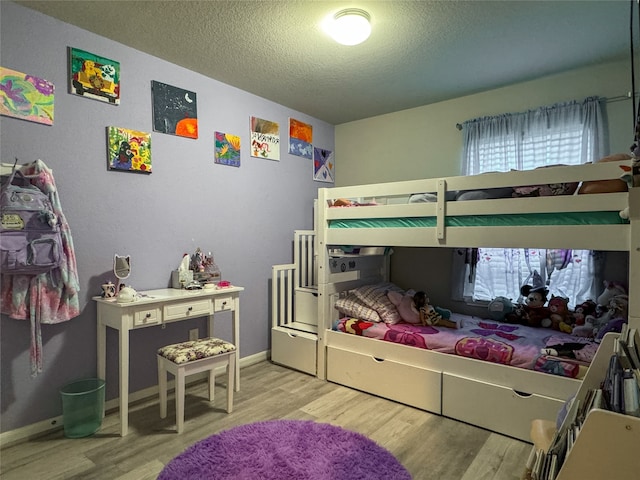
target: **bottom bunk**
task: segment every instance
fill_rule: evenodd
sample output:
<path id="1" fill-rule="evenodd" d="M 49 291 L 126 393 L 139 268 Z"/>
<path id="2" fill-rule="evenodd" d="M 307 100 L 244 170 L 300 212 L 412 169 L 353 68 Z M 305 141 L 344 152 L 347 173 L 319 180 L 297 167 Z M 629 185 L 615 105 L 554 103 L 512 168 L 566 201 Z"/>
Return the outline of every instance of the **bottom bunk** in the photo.
<path id="1" fill-rule="evenodd" d="M 554 420 L 567 399 L 576 392 L 580 384 L 580 380 L 443 353 L 328 330 L 325 334 L 326 379 L 330 381 L 485 428 L 529 442 L 530 421 L 537 418 Z"/>
<path id="2" fill-rule="evenodd" d="M 319 286 L 326 329 L 320 331 L 321 341 L 318 352 L 318 368 L 325 366 L 324 374 L 327 380 L 485 428 L 529 442 L 530 423 L 534 418 L 554 421 L 565 403 L 577 390 L 581 383 L 580 378 L 597 349 L 597 344 L 589 340 L 549 329 L 510 324 L 452 314 L 450 318 L 462 328 L 451 328 L 416 325 L 385 319 L 377 322 L 361 304 L 358 313 L 369 319 L 355 318 L 357 306 L 347 304 L 350 316 L 344 318 L 345 300 L 357 289 L 368 286 L 362 281 L 346 281 Z M 569 344 L 580 359 L 563 359 L 542 354 L 542 348 Z M 375 311 L 383 317 L 395 314 L 387 304 L 387 310 L 380 307 Z"/>

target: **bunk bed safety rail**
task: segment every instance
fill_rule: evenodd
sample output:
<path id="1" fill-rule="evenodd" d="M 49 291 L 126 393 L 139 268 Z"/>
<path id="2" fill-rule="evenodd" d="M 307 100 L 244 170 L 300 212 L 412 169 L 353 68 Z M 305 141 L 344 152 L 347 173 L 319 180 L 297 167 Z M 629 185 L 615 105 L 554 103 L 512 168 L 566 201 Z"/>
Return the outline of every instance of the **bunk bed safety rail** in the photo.
<path id="1" fill-rule="evenodd" d="M 294 233 L 294 260 L 298 266 L 298 270 L 295 276 L 295 288 L 308 288 L 317 289 L 317 255 L 315 249 L 315 231 L 311 230 L 296 230 Z"/>
<path id="2" fill-rule="evenodd" d="M 296 264 L 284 264 L 282 265 L 276 265 L 272 266 L 272 327 L 285 327 L 294 322 L 293 304 L 294 292 L 294 278 L 296 274 Z"/>

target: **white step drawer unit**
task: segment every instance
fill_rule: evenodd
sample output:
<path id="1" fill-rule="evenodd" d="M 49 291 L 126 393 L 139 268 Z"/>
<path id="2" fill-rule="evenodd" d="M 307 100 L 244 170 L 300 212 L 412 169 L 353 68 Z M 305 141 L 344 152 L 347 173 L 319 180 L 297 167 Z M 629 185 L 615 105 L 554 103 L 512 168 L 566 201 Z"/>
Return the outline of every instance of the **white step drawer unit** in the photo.
<path id="1" fill-rule="evenodd" d="M 315 375 L 317 366 L 317 335 L 310 333 L 297 331 L 285 328 L 276 327 L 271 330 L 271 360 L 275 363 L 310 374 Z"/>

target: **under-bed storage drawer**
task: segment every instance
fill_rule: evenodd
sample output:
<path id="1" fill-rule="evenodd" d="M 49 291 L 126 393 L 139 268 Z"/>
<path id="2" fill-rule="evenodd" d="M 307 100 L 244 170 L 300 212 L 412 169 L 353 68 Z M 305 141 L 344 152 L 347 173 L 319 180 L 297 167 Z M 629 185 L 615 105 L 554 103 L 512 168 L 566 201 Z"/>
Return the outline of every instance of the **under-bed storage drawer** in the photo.
<path id="1" fill-rule="evenodd" d="M 373 356 L 333 347 L 327 347 L 327 380 L 422 409 L 441 414 L 441 373 L 439 372 L 390 360 L 379 359 Z"/>
<path id="2" fill-rule="evenodd" d="M 531 421 L 535 419 L 546 419 L 555 421 L 558 413 L 565 401 L 526 392 L 519 392 L 507 387 L 448 374 L 443 374 L 442 414 L 449 417 L 529 442 Z"/>
<path id="3" fill-rule="evenodd" d="M 271 332 L 271 360 L 275 363 L 307 373 L 314 375 L 316 374 L 317 351 L 317 336 L 309 333 L 282 328 L 273 328 Z"/>

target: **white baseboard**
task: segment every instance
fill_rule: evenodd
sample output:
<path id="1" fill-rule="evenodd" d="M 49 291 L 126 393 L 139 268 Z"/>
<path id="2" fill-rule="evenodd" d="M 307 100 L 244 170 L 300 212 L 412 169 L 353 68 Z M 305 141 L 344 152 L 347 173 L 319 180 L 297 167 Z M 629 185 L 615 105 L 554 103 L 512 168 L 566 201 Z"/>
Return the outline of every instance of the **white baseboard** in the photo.
<path id="1" fill-rule="evenodd" d="M 0 448 L 4 448 L 53 431 L 63 428 L 63 416 L 62 415 L 51 418 L 9 431 L 0 433 Z M 158 385 L 130 393 L 129 398 L 130 403 L 136 402 L 145 399 L 158 396 Z M 239 363 L 241 368 L 250 366 L 269 359 L 268 351 L 264 351 L 253 355 L 241 358 Z M 119 405 L 119 398 L 115 398 L 105 402 L 105 412 L 118 409 Z M 188 377 L 188 384 L 194 383 L 205 379 L 207 374 L 206 372 Z M 168 388 L 173 388 L 173 381 L 168 381 Z M 221 374 L 224 367 L 219 368 Z"/>

